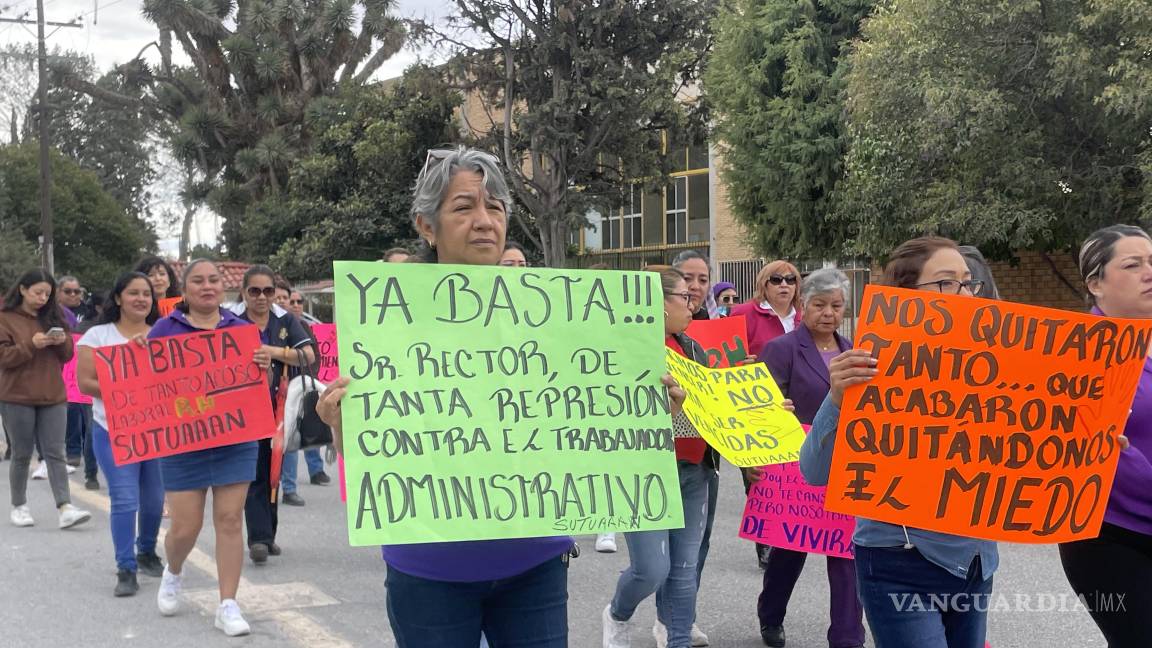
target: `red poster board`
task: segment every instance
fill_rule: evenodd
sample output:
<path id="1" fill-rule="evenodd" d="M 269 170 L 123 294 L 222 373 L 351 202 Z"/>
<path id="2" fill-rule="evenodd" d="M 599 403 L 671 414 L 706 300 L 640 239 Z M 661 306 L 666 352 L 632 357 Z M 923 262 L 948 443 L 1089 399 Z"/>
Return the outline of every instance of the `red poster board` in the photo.
<path id="1" fill-rule="evenodd" d="M 266 438 L 275 433 L 267 373 L 252 362 L 253 354 L 261 345 L 257 328 L 249 325 L 150 340 L 143 346 L 133 343 L 92 349 L 105 405 L 114 460 L 119 465 Z"/>
<path id="2" fill-rule="evenodd" d="M 685 334 L 700 344 L 707 353 L 707 365 L 712 368 L 721 368 L 734 366 L 748 357 L 746 319 L 743 315 L 711 320 L 693 320 Z"/>
<path id="3" fill-rule="evenodd" d="M 68 403 L 88 404 L 92 404 L 92 398 L 79 390 L 76 374 L 79 352 L 75 344 L 81 339 L 82 335 L 77 334 L 73 334 L 74 347 L 75 351 L 71 360 L 63 366 L 63 378 L 66 386 L 67 394 Z"/>
<path id="4" fill-rule="evenodd" d="M 338 353 L 336 328 L 336 324 L 316 324 L 311 327 L 316 339 L 317 349 L 320 355 L 320 364 L 317 379 L 325 383 L 329 383 L 339 377 Z"/>

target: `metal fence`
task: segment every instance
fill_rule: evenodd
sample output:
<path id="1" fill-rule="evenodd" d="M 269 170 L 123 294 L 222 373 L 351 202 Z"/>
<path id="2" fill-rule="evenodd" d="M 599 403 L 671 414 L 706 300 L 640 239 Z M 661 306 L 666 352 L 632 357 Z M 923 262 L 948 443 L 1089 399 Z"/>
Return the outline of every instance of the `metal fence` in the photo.
<path id="1" fill-rule="evenodd" d="M 840 262 L 816 261 L 803 261 L 794 263 L 803 275 L 824 267 L 837 267 L 849 278 L 851 293 L 843 321 L 839 332 L 848 339 L 854 339 L 858 310 L 862 302 L 864 287 L 871 281 L 871 267 L 867 262 L 855 260 Z M 766 263 L 763 259 L 719 262 L 719 281 L 727 281 L 734 284 L 741 300 L 749 300 L 755 291 L 756 276 Z"/>

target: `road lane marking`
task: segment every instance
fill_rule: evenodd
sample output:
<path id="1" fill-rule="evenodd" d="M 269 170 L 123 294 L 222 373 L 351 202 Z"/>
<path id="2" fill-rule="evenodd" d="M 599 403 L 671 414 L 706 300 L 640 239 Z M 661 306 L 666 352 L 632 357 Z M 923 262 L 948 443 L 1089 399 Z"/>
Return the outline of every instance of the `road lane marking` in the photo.
<path id="1" fill-rule="evenodd" d="M 254 618 L 261 615 L 274 621 L 280 628 L 285 637 L 301 647 L 314 648 L 354 648 L 352 644 L 329 628 L 294 608 L 319 607 L 339 604 L 338 600 L 309 584 L 296 582 L 277 585 L 257 585 L 241 576 L 239 588 L 244 600 L 243 610 Z M 218 589 L 212 589 L 185 591 L 186 602 L 190 603 L 210 617 L 214 615 L 218 602 Z M 81 500 L 88 506 L 110 515 L 110 503 L 108 497 L 102 493 L 78 489 L 74 480 L 70 483 L 72 498 Z M 217 572 L 215 560 L 198 547 L 194 547 L 185 562 L 214 578 Z M 158 546 L 163 546 L 167 531 L 161 526 L 158 536 Z"/>

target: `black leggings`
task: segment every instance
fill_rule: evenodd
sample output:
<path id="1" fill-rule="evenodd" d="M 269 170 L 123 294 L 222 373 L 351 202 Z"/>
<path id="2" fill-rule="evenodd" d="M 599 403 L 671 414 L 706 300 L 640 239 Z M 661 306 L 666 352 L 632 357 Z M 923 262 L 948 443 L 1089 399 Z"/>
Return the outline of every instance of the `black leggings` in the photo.
<path id="1" fill-rule="evenodd" d="M 1109 648 L 1152 648 L 1152 537 L 1110 524 L 1104 524 L 1098 538 L 1061 544 L 1059 550 L 1064 571 L 1073 589 L 1083 602 L 1108 642 Z"/>

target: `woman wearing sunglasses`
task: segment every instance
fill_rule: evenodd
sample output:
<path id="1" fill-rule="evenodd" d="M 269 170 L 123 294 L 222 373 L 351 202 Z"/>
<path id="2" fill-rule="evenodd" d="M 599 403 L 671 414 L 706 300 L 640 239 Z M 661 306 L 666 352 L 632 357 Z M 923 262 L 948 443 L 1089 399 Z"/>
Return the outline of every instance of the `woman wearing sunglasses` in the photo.
<path id="1" fill-rule="evenodd" d="M 275 408 L 278 388 L 285 366 L 300 367 L 300 357 L 307 364 L 314 362 L 315 357 L 310 338 L 293 315 L 275 303 L 276 277 L 272 269 L 264 265 L 255 265 L 246 270 L 242 282 L 243 301 L 232 308 L 234 314 L 254 324 L 259 328 L 263 351 L 270 360 L 270 397 Z M 265 564 L 269 556 L 278 556 L 282 552 L 275 541 L 278 524 L 278 508 L 271 484 L 272 439 L 259 440 L 259 449 L 255 479 L 250 484 L 245 505 L 245 517 L 248 533 L 249 556 L 255 565 Z"/>
<path id="2" fill-rule="evenodd" d="M 778 260 L 767 264 L 757 275 L 755 292 L 750 302 L 732 308 L 731 316 L 743 315 L 746 317 L 748 336 L 748 349 L 753 350 L 762 349 L 769 341 L 794 330 L 800 322 L 799 299 L 800 273 L 790 262 Z"/>

